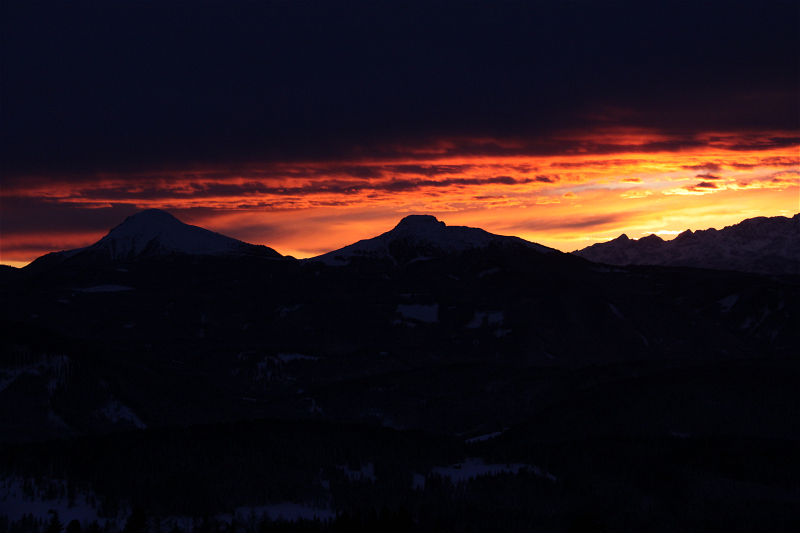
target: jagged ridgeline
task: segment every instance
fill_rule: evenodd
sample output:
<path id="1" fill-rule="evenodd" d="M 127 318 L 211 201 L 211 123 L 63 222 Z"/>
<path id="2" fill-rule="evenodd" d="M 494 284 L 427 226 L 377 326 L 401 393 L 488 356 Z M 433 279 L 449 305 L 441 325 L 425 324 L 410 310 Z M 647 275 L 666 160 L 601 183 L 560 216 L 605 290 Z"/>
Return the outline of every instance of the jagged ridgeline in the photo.
<path id="1" fill-rule="evenodd" d="M 634 241 L 624 234 L 610 242 L 598 243 L 572 253 L 592 261 L 615 265 L 644 264 L 670 266 L 686 266 L 770 274 L 800 274 L 800 213 L 789 218 L 781 216 L 752 218 L 719 230 L 713 229 L 695 231 L 686 230 L 672 240 L 666 241 L 654 233 Z"/>

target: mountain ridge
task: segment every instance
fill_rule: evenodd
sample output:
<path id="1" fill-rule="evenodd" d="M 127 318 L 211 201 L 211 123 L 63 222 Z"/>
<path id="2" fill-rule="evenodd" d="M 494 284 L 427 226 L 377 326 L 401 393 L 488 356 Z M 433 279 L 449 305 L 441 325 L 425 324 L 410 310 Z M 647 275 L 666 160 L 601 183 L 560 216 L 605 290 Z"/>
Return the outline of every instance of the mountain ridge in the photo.
<path id="1" fill-rule="evenodd" d="M 637 240 L 630 239 L 625 233 L 606 243 L 598 243 L 571 253 L 591 261 L 619 266 L 636 265 L 684 266 L 767 274 L 800 274 L 800 213 L 790 218 L 781 216 L 771 217 L 754 217 L 719 230 L 713 228 L 694 231 L 686 230 L 670 241 L 665 241 L 653 233 Z"/>
<path id="2" fill-rule="evenodd" d="M 624 234 L 608 242 L 595 244 L 570 254 L 595 262 L 621 266 L 632 265 L 684 266 L 767 274 L 800 274 L 800 213 L 791 217 L 754 217 L 723 229 L 687 230 L 668 242 L 653 233 L 635 241 Z M 196 226 L 186 224 L 167 212 L 157 209 L 147 209 L 128 217 L 95 243 L 87 247 L 44 254 L 22 269 L 2 272 L 2 280 L 10 281 L 22 274 L 36 274 L 68 260 L 85 261 L 121 261 L 148 257 L 185 256 L 256 256 L 278 259 L 284 257 L 272 248 L 248 243 Z M 409 215 L 400 220 L 394 228 L 384 233 L 317 256 L 299 260 L 303 263 L 321 263 L 331 266 L 344 266 L 356 259 L 389 260 L 396 266 L 472 249 L 484 249 L 490 246 L 519 247 L 543 253 L 553 253 L 559 251 L 518 237 L 494 234 L 479 228 L 464 226 L 449 226 L 432 215 Z"/>
<path id="3" fill-rule="evenodd" d="M 482 229 L 463 226 L 449 226 L 432 215 L 410 215 L 405 217 L 391 230 L 370 239 L 365 239 L 339 249 L 314 257 L 302 260 L 308 262 L 320 262 L 333 266 L 342 266 L 357 258 L 388 258 L 396 264 L 429 259 L 434 255 L 445 253 L 462 252 L 472 248 L 485 248 L 493 243 L 508 246 L 521 246 L 545 253 L 558 251 L 514 236 L 505 236 L 493 234 Z M 396 256 L 405 254 L 399 248 L 412 248 L 427 255 L 401 258 Z"/>

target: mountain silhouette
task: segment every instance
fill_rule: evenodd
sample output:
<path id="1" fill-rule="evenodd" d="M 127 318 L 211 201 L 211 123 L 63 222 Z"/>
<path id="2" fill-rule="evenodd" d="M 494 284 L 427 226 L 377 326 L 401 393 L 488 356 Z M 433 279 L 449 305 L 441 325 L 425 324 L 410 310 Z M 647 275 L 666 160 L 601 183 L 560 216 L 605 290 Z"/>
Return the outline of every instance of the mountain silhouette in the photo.
<path id="1" fill-rule="evenodd" d="M 721 230 L 711 229 L 695 231 L 687 230 L 668 242 L 653 234 L 634 241 L 624 234 L 610 242 L 598 243 L 572 253 L 595 262 L 621 266 L 634 264 L 641 265 L 684 266 L 770 274 L 800 274 L 800 213 L 790 217 L 758 217 L 745 220 L 738 224 L 726 227 Z"/>
<path id="2" fill-rule="evenodd" d="M 389 259 L 395 264 L 403 264 L 413 261 L 426 260 L 445 254 L 485 248 L 491 245 L 510 247 L 522 247 L 542 253 L 557 252 L 553 249 L 512 236 L 503 236 L 490 233 L 482 229 L 463 226 L 449 226 L 430 215 L 409 215 L 404 218 L 391 230 L 376 237 L 359 241 L 340 249 L 306 260 L 310 262 L 320 262 L 334 266 L 345 265 L 357 258 Z"/>

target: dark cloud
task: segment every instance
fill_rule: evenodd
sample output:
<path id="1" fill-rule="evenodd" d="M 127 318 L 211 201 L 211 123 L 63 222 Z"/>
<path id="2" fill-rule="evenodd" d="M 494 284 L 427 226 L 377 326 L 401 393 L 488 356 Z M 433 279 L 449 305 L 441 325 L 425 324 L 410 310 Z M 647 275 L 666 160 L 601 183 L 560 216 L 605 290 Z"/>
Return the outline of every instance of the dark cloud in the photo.
<path id="1" fill-rule="evenodd" d="M 626 219 L 628 215 L 620 213 L 581 217 L 576 217 L 567 219 L 561 218 L 539 218 L 526 221 L 520 224 L 515 224 L 513 227 L 503 228 L 507 231 L 513 232 L 521 230 L 539 231 L 550 230 L 572 230 L 579 229 L 600 228 L 617 223 Z"/>
<path id="2" fill-rule="evenodd" d="M 762 166 L 781 167 L 788 167 L 800 165 L 800 157 L 795 158 L 775 156 L 773 157 L 760 158 L 758 163 L 742 163 L 736 162 L 730 163 L 730 166 L 737 169 L 749 169 Z"/>
<path id="3" fill-rule="evenodd" d="M 686 190 L 693 192 L 701 192 L 711 190 L 719 189 L 718 185 L 712 182 L 701 182 L 694 185 L 686 186 L 682 188 Z"/>
<path id="4" fill-rule="evenodd" d="M 362 165 L 348 165 L 344 166 L 328 166 L 323 169 L 316 169 L 317 176 L 324 172 L 328 175 L 344 175 L 350 177 L 366 179 L 383 177 L 384 173 L 383 169 L 381 167 Z"/>
<path id="5" fill-rule="evenodd" d="M 733 151 L 751 151 L 766 150 L 795 147 L 800 145 L 800 137 L 781 137 L 759 138 L 750 140 L 744 139 L 729 145 L 726 148 Z"/>
<path id="6" fill-rule="evenodd" d="M 710 172 L 717 172 L 723 169 L 721 167 L 718 163 L 707 162 L 702 164 L 696 165 L 685 165 L 680 168 L 690 170 L 704 170 Z"/>
<path id="7" fill-rule="evenodd" d="M 559 177 L 541 177 L 516 179 L 510 176 L 496 176 L 481 178 L 407 179 L 394 179 L 372 181 L 339 179 L 321 180 L 311 180 L 307 184 L 296 186 L 285 186 L 256 181 L 250 181 L 241 183 L 221 182 L 188 182 L 170 186 L 131 184 L 76 189 L 66 198 L 60 199 L 74 202 L 73 205 L 109 202 L 137 201 L 142 202 L 176 200 L 184 201 L 203 199 L 227 199 L 245 197 L 277 196 L 283 198 L 296 197 L 297 199 L 322 194 L 349 195 L 369 193 L 370 191 L 392 193 L 405 192 L 414 190 L 497 185 L 513 186 L 541 182 L 554 183 Z M 9 202 L 18 201 L 18 197 L 7 197 Z M 55 205 L 55 200 L 47 200 Z M 4 208 L 7 200 L 3 199 Z"/>
<path id="8" fill-rule="evenodd" d="M 131 203 L 102 203 L 100 208 L 89 202 L 83 204 L 57 202 L 46 198 L 26 197 L 2 197 L 2 224 L 0 228 L 3 235 L 58 235 L 105 232 L 122 222 L 127 217 L 141 210 Z"/>
<path id="9" fill-rule="evenodd" d="M 421 189 L 424 188 L 442 188 L 455 186 L 459 187 L 489 185 L 515 185 L 531 183 L 536 180 L 528 179 L 524 179 L 518 180 L 509 176 L 499 176 L 488 178 L 455 178 L 436 180 L 399 180 L 395 179 L 388 182 L 376 184 L 371 184 L 368 188 L 383 190 L 389 192 L 396 192 Z"/>
<path id="10" fill-rule="evenodd" d="M 299 236 L 301 230 L 294 227 L 282 224 L 273 224 L 260 223 L 256 224 L 246 224 L 242 225 L 238 224 L 234 227 L 216 230 L 227 236 L 251 243 L 267 243 L 275 241 L 285 241 L 291 238 Z M 209 219 L 203 218 L 198 218 L 197 223 L 202 226 Z M 181 219 L 182 213 L 173 213 Z M 247 209 L 253 209 L 249 205 Z"/>
<path id="11" fill-rule="evenodd" d="M 706 174 L 699 174 L 694 177 L 706 180 L 718 180 L 723 178 L 721 176 L 708 173 L 704 173 Z"/>
<path id="12" fill-rule="evenodd" d="M 559 181 L 561 179 L 557 176 L 537 175 L 534 179 L 533 181 L 547 183 L 554 183 Z"/>
<path id="13" fill-rule="evenodd" d="M 472 170 L 475 165 L 389 165 L 385 167 L 387 171 L 399 174 L 412 174 L 425 176 L 429 177 L 441 175 L 446 175 L 461 174 Z"/>
<path id="14" fill-rule="evenodd" d="M 607 159 L 605 160 L 585 160 L 577 162 L 566 162 L 562 161 L 551 163 L 551 167 L 570 169 L 575 168 L 593 167 L 598 168 L 606 168 L 625 165 L 633 165 L 644 161 L 643 160 L 631 159 Z M 590 148 L 585 147 L 584 150 L 589 150 Z M 590 142 L 586 144 L 590 147 Z"/>
<path id="15" fill-rule="evenodd" d="M 16 176 L 87 176 L 258 162 L 326 162 L 387 159 L 401 153 L 413 160 L 415 153 L 397 147 L 433 146 L 441 139 L 496 139 L 441 147 L 441 156 L 460 155 L 653 153 L 703 145 L 693 139 L 697 132 L 798 131 L 800 72 L 795 68 L 800 52 L 796 2 L 683 3 L 665 2 L 580 3 L 556 2 L 201 2 L 24 2 L 9 0 L 0 4 L 3 86 L 0 139 L 4 180 Z M 604 127 L 639 128 L 682 136 L 683 140 L 650 142 L 636 145 L 549 142 L 563 132 Z M 777 136 L 767 141 L 733 144 L 734 151 L 797 146 L 796 136 Z M 368 167 L 341 169 L 352 178 L 376 178 Z"/>

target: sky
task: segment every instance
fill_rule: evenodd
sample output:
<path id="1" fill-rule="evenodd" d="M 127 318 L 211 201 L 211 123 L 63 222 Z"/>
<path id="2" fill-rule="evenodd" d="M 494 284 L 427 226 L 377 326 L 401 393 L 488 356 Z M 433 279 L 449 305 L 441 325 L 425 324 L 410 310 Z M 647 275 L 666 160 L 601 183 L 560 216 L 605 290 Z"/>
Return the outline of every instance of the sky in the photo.
<path id="1" fill-rule="evenodd" d="M 184 221 L 300 258 L 314 256 L 390 230 L 406 214 L 432 214 L 449 225 L 467 225 L 572 251 L 625 234 L 634 239 L 654 232 L 667 239 L 686 229 L 721 228 L 755 216 L 790 216 L 800 211 L 800 2 L 603 2 L 379 2 L 112 1 L 20 2 L 2 0 L 0 14 L 0 263 L 21 267 L 44 253 L 90 245 L 134 212 L 156 206 Z"/>

